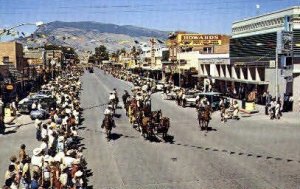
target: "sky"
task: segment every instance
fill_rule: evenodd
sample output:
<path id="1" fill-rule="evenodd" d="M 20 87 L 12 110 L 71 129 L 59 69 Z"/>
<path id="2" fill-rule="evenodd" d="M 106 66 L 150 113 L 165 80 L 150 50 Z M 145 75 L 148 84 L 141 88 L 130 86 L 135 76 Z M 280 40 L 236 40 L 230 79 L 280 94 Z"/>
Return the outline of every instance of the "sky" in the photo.
<path id="1" fill-rule="evenodd" d="M 294 6 L 300 5 L 300 0 L 0 0 L 0 28 L 8 28 L 15 25 L 26 22 L 35 23 L 33 22 L 42 21 L 45 23 L 53 21 L 92 21 L 117 24 L 122 25 L 132 25 L 167 31 L 175 31 L 177 30 L 211 34 L 230 34 L 232 22 L 246 18 Z M 18 28 L 19 31 L 30 33 L 35 29 L 34 26 Z M 257 5 L 259 5 L 260 9 L 256 9 Z"/>

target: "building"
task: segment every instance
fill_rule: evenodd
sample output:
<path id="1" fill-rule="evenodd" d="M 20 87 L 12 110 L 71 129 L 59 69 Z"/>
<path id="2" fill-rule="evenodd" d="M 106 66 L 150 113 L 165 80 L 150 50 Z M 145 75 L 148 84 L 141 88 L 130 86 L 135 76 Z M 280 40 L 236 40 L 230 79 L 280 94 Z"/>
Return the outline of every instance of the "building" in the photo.
<path id="1" fill-rule="evenodd" d="M 216 54 L 220 56 L 221 54 L 226 60 L 226 53 L 228 57 L 229 49 L 229 36 L 225 35 L 217 34 L 200 34 L 194 33 L 194 34 L 183 32 L 177 32 L 170 35 L 167 43 L 169 48 L 170 54 L 170 62 L 166 65 L 167 69 L 171 69 L 173 74 L 173 79 L 175 83 L 179 83 L 178 81 L 186 87 L 192 87 L 198 82 L 204 83 L 205 78 L 210 77 L 210 72 L 216 72 L 212 69 L 217 69 L 217 66 L 210 66 L 210 64 L 216 65 L 222 63 L 219 61 L 215 61 Z M 192 77 L 196 75 L 196 78 Z M 197 75 L 195 74 L 200 73 Z"/>
<path id="2" fill-rule="evenodd" d="M 269 91 L 273 97 L 277 96 L 282 98 L 293 95 L 294 99 L 299 99 L 300 95 L 300 90 L 295 90 L 300 88 L 300 7 L 293 7 L 235 22 L 232 24 L 232 37 L 230 40 L 230 60 L 231 68 L 228 74 L 229 79 L 226 79 L 226 88 L 235 93 L 241 98 L 247 98 L 251 92 L 256 92 L 256 100 L 261 103 L 264 103 L 262 98 L 263 93 Z"/>
<path id="3" fill-rule="evenodd" d="M 63 64 L 64 57 L 62 56 L 64 55 L 62 50 L 46 50 L 45 53 L 45 63 L 47 67 L 48 65 L 48 67 L 55 63 L 57 66 L 61 66 L 59 65 Z"/>
<path id="4" fill-rule="evenodd" d="M 45 65 L 45 49 L 43 48 L 31 49 L 25 48 L 24 51 L 24 59 L 26 60 L 27 64 L 35 67 L 41 66 Z"/>
<path id="5" fill-rule="evenodd" d="M 12 65 L 15 69 L 20 70 L 22 70 L 25 66 L 25 62 L 23 59 L 23 48 L 22 44 L 15 42 L 1 42 L 0 45 L 0 64 L 3 65 Z"/>

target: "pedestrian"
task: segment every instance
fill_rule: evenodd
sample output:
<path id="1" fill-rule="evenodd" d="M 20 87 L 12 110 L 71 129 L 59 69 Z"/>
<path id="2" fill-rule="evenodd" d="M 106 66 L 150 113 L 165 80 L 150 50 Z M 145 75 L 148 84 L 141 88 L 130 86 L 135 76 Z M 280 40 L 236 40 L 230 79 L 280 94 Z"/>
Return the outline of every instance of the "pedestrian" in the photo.
<path id="1" fill-rule="evenodd" d="M 27 156 L 27 155 L 25 150 L 26 146 L 27 145 L 23 144 L 20 146 L 19 155 L 19 161 L 21 162 L 28 157 Z"/>
<path id="2" fill-rule="evenodd" d="M 280 109 L 281 109 L 281 105 L 280 101 L 277 101 L 276 105 L 275 106 L 275 117 L 276 119 L 280 119 L 281 114 L 279 113 L 281 112 Z"/>
<path id="3" fill-rule="evenodd" d="M 21 188 L 24 189 L 29 189 L 30 187 L 31 180 L 30 165 L 31 160 L 30 157 L 25 157 L 27 158 L 23 159 L 22 163 L 23 165 L 21 178 L 20 183 Z"/>
<path id="4" fill-rule="evenodd" d="M 32 103 L 31 110 L 36 110 L 37 108 L 37 102 L 35 101 Z"/>
<path id="5" fill-rule="evenodd" d="M 233 106 L 233 118 L 235 119 L 239 119 L 239 114 L 238 116 L 239 110 L 239 106 L 237 101 L 235 99 Z"/>
<path id="6" fill-rule="evenodd" d="M 41 139 L 41 129 L 42 121 L 41 121 L 38 119 L 35 120 L 36 134 L 36 138 L 39 142 Z"/>
<path id="7" fill-rule="evenodd" d="M 46 139 L 48 135 L 48 128 L 46 124 L 42 124 L 41 135 L 41 139 Z"/>
<path id="8" fill-rule="evenodd" d="M 37 109 L 40 110 L 42 109 L 41 101 L 39 101 L 37 105 Z"/>
<path id="9" fill-rule="evenodd" d="M 39 179 L 40 181 L 39 174 L 36 172 L 34 172 L 33 175 L 30 186 L 31 186 L 31 189 L 39 189 L 40 183 Z"/>
<path id="10" fill-rule="evenodd" d="M 276 104 L 275 99 L 274 97 L 270 103 L 269 108 L 268 112 L 269 110 L 270 119 L 274 119 L 275 117 L 275 108 Z"/>

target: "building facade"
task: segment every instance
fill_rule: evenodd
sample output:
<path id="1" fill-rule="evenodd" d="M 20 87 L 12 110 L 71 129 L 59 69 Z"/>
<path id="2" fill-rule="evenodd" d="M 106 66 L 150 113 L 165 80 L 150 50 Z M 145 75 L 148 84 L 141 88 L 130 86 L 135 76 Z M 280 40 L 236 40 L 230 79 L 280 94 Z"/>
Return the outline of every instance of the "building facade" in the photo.
<path id="1" fill-rule="evenodd" d="M 43 48 L 39 48 L 37 49 L 24 49 L 24 58 L 27 62 L 27 64 L 35 67 L 40 66 L 46 65 L 45 64 L 45 49 Z"/>
<path id="2" fill-rule="evenodd" d="M 23 48 L 22 44 L 15 42 L 1 42 L 0 45 L 0 64 L 3 65 L 11 65 L 18 70 L 22 70 L 25 65 L 25 63 L 23 59 Z"/>
<path id="3" fill-rule="evenodd" d="M 51 66 L 51 63 L 55 64 L 54 63 L 58 66 L 60 66 L 63 62 L 63 51 L 61 50 L 46 50 L 45 53 L 45 63 L 47 67 Z"/>
<path id="4" fill-rule="evenodd" d="M 227 87 L 241 98 L 247 98 L 252 91 L 256 93 L 256 100 L 261 103 L 264 103 L 262 97 L 263 93 L 269 91 L 272 96 L 282 97 L 280 99 L 287 99 L 286 97 L 291 96 L 295 99 L 300 98 L 300 90 L 296 90 L 300 85 L 300 25 L 300 7 L 292 7 L 290 8 L 234 22 L 232 26 L 232 37 L 230 40 L 230 63 L 232 67 L 231 81 L 227 83 Z"/>
<path id="5" fill-rule="evenodd" d="M 170 54 L 170 62 L 174 62 L 168 66 L 173 67 L 175 63 L 175 68 L 173 72 L 175 80 L 180 80 L 180 84 L 181 83 L 185 84 L 183 86 L 193 87 L 197 82 L 203 83 L 206 78 L 210 77 L 210 72 L 214 72 L 214 65 L 210 70 L 210 64 L 215 65 L 221 62 L 219 61 L 215 61 L 215 55 L 224 55 L 226 59 L 226 54 L 228 55 L 229 49 L 229 41 L 230 37 L 226 35 L 216 34 L 194 34 L 182 32 L 178 32 L 171 34 L 167 43 L 169 48 Z"/>

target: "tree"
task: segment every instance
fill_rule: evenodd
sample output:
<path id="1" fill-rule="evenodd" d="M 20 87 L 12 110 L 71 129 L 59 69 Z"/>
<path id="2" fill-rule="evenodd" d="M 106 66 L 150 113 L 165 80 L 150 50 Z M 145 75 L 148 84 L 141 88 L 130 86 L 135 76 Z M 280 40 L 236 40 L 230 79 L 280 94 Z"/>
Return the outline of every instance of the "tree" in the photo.
<path id="1" fill-rule="evenodd" d="M 109 54 L 106 47 L 104 45 L 100 45 L 100 46 L 95 48 L 95 56 L 96 60 L 98 60 L 100 62 L 104 60 L 109 60 Z"/>

